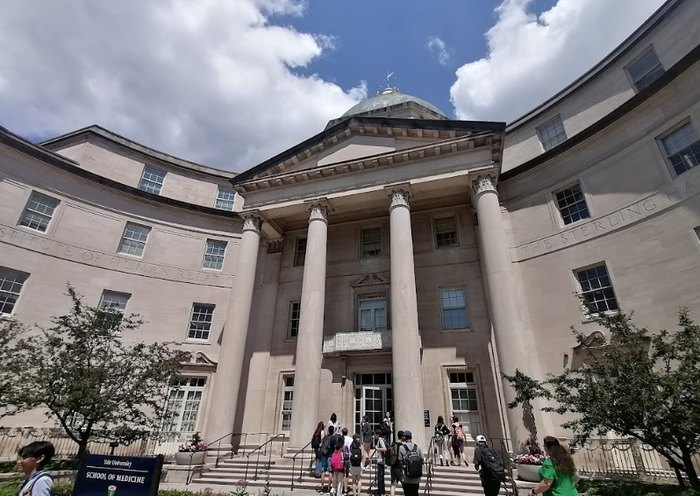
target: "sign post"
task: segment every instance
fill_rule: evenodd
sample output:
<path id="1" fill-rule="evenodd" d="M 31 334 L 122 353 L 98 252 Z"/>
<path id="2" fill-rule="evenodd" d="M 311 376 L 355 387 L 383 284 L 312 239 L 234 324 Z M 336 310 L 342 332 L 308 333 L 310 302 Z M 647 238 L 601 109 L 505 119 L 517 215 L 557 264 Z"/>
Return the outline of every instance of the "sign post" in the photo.
<path id="1" fill-rule="evenodd" d="M 106 455 L 96 455 L 88 454 L 83 456 L 77 475 L 72 495 L 77 496 L 157 496 L 163 462 L 163 454 L 155 457 L 129 457 Z"/>

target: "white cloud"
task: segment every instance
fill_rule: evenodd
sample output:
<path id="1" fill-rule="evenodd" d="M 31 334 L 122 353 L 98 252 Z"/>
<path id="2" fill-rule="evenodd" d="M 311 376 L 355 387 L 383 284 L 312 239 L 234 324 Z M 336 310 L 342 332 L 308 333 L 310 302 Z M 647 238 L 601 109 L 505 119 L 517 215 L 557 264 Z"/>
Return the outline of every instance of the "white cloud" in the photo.
<path id="1" fill-rule="evenodd" d="M 428 39 L 427 48 L 432 52 L 437 53 L 439 63 L 444 66 L 449 62 L 450 58 L 450 54 L 447 48 L 446 44 L 440 37 L 433 36 Z"/>
<path id="2" fill-rule="evenodd" d="M 581 75 L 611 51 L 639 26 L 662 4 L 664 0 L 560 0 L 549 10 L 537 16 L 527 11 L 531 0 L 504 0 L 496 10 L 497 22 L 486 34 L 488 45 L 488 56 L 466 64 L 456 71 L 457 79 L 450 89 L 451 99 L 459 119 L 512 120 L 541 103 Z"/>
<path id="3" fill-rule="evenodd" d="M 95 123 L 143 143 L 181 157 L 224 168 L 241 171 L 320 131 L 328 120 L 339 116 L 367 94 L 364 82 L 347 91 L 316 76 L 304 77 L 294 72 L 333 47 L 334 38 L 322 34 L 300 33 L 291 28 L 272 24 L 276 15 L 302 15 L 306 3 L 298 0 L 178 0 L 99 2 L 84 0 L 4 0 L 0 16 L 0 124 L 22 135 L 50 137 Z"/>

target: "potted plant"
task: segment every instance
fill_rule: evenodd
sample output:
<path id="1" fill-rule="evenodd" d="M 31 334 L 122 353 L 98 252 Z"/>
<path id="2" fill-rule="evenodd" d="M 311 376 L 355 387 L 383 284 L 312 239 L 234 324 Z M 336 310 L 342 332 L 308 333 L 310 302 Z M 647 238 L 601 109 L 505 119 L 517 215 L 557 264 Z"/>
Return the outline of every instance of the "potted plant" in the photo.
<path id="1" fill-rule="evenodd" d="M 178 449 L 178 453 L 175 454 L 175 461 L 177 465 L 200 465 L 204 463 L 206 452 L 206 446 L 198 432 L 195 432 L 188 441 L 179 445 Z"/>
<path id="2" fill-rule="evenodd" d="M 543 463 L 545 456 L 539 446 L 537 439 L 537 427 L 532 402 L 539 398 L 550 398 L 551 394 L 540 382 L 527 376 L 516 368 L 515 374 L 511 376 L 503 374 L 503 378 L 509 382 L 516 394 L 514 400 L 506 406 L 512 409 L 522 405 L 522 418 L 524 426 L 530 435 L 525 442 L 525 448 L 522 453 L 516 455 L 513 460 L 520 479 L 533 482 L 539 482 L 539 466 Z"/>

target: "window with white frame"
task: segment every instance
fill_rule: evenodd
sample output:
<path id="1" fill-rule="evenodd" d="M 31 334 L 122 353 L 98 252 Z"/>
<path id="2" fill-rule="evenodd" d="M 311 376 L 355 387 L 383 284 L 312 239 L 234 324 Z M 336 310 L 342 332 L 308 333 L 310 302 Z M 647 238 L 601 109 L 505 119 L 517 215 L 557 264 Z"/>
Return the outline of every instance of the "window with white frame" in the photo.
<path id="1" fill-rule="evenodd" d="M 385 297 L 375 296 L 377 297 L 363 297 L 358 300 L 358 326 L 360 331 L 371 331 L 378 332 L 387 330 L 387 301 Z"/>
<path id="2" fill-rule="evenodd" d="M 545 151 L 546 151 L 563 142 L 567 139 L 567 137 L 561 117 L 558 116 L 536 128 L 538 137 Z"/>
<path id="3" fill-rule="evenodd" d="M 129 299 L 131 295 L 127 293 L 105 290 L 103 291 L 99 305 L 99 309 L 103 312 L 102 319 L 107 327 L 113 327 L 119 325 L 122 319 Z"/>
<path id="4" fill-rule="evenodd" d="M 307 244 L 307 238 L 296 238 L 293 266 L 303 266 L 305 261 L 306 250 Z"/>
<path id="5" fill-rule="evenodd" d="M 441 289 L 442 323 L 442 329 L 464 329 L 469 328 L 470 324 L 469 319 L 467 303 L 464 289 L 460 288 Z"/>
<path id="6" fill-rule="evenodd" d="M 17 302 L 24 284 L 29 276 L 29 274 L 5 267 L 0 266 L 0 315 L 7 315 L 11 314 Z"/>
<path id="7" fill-rule="evenodd" d="M 633 85 L 638 93 L 663 75 L 665 71 L 658 58 L 652 46 L 647 50 L 625 68 Z"/>
<path id="8" fill-rule="evenodd" d="M 294 375 L 285 375 L 282 379 L 282 396 L 281 401 L 280 424 L 280 432 L 289 432 L 291 427 L 294 384 Z"/>
<path id="9" fill-rule="evenodd" d="M 127 222 L 119 247 L 118 252 L 121 253 L 139 257 L 142 256 L 151 228 L 143 225 Z"/>
<path id="10" fill-rule="evenodd" d="M 433 220 L 435 235 L 436 248 L 444 248 L 457 246 L 458 242 L 456 220 L 454 216 L 439 218 Z"/>
<path id="11" fill-rule="evenodd" d="M 289 306 L 288 325 L 288 338 L 298 338 L 300 319 L 300 306 L 301 306 L 299 301 L 291 301 Z"/>
<path id="12" fill-rule="evenodd" d="M 205 253 L 203 261 L 203 268 L 218 270 L 222 270 L 224 261 L 227 244 L 227 241 L 207 239 L 206 244 Z"/>
<path id="13" fill-rule="evenodd" d="M 614 290 L 605 263 L 601 263 L 594 266 L 575 270 L 575 274 L 581 289 L 581 295 L 585 303 L 597 312 L 617 311 L 619 309 Z"/>
<path id="14" fill-rule="evenodd" d="M 208 340 L 211 328 L 215 306 L 216 305 L 193 303 L 192 311 L 188 333 L 188 339 L 199 340 Z"/>
<path id="15" fill-rule="evenodd" d="M 690 121 L 661 137 L 660 140 L 666 155 L 668 161 L 677 175 L 681 175 L 690 169 L 700 164 L 700 137 Z"/>
<path id="16" fill-rule="evenodd" d="M 150 166 L 145 166 L 138 186 L 140 190 L 159 195 L 161 191 L 166 173 L 166 172 Z"/>
<path id="17" fill-rule="evenodd" d="M 233 211 L 234 205 L 235 192 L 233 189 L 220 186 L 218 187 L 217 198 L 215 204 L 215 208 L 229 211 Z"/>
<path id="18" fill-rule="evenodd" d="M 554 192 L 558 209 L 565 225 L 575 222 L 582 219 L 589 218 L 590 216 L 586 201 L 579 182 Z"/>
<path id="19" fill-rule="evenodd" d="M 162 431 L 169 432 L 192 432 L 196 430 L 199 412 L 202 401 L 206 383 L 206 378 L 195 378 L 181 377 L 174 380 L 168 392 L 165 414 L 166 421 Z"/>
<path id="20" fill-rule="evenodd" d="M 469 432 L 474 439 L 481 431 L 481 424 L 479 410 L 479 402 L 477 392 L 477 386 L 475 382 L 474 373 L 466 371 L 448 371 L 449 393 L 453 415 L 457 416 L 465 432 Z"/>
<path id="21" fill-rule="evenodd" d="M 378 257 L 382 255 L 382 243 L 381 228 L 376 227 L 374 228 L 363 228 L 361 233 L 362 241 L 362 258 Z"/>
<path id="22" fill-rule="evenodd" d="M 59 203 L 59 200 L 37 192 L 32 192 L 23 212 L 22 217 L 18 225 L 27 227 L 41 232 L 45 232 L 52 218 L 54 212 Z"/>

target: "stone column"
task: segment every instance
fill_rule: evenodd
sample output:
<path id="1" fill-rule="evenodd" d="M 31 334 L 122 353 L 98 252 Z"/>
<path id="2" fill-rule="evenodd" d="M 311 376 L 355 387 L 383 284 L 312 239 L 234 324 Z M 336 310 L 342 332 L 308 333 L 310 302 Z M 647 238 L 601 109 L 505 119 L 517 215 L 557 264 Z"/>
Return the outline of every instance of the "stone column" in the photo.
<path id="1" fill-rule="evenodd" d="M 242 214 L 244 221 L 243 230 L 236 265 L 236 272 L 232 288 L 232 294 L 222 337 L 216 374 L 208 416 L 205 436 L 206 442 L 211 442 L 233 431 L 241 379 L 254 286 L 260 238 L 261 218 L 253 214 Z M 231 442 L 227 438 L 224 442 Z"/>
<path id="2" fill-rule="evenodd" d="M 535 378 L 539 377 L 536 359 L 532 353 L 533 339 L 521 311 L 518 295 L 518 282 L 514 274 L 509 251 L 510 246 L 507 238 L 495 183 L 495 177 L 491 175 L 480 175 L 472 183 L 472 202 L 477 212 L 481 258 L 488 298 L 489 310 L 500 368 L 499 377 L 502 372 L 512 375 L 516 368 Z M 523 441 L 528 435 L 522 421 L 522 409 L 510 409 L 506 412 L 513 442 Z M 505 380 L 503 385 L 506 404 L 514 399 L 514 391 Z M 542 429 L 541 414 L 534 412 L 540 418 L 538 424 Z"/>
<path id="3" fill-rule="evenodd" d="M 303 277 L 299 329 L 295 359 L 295 373 L 290 436 L 290 448 L 300 448 L 308 443 L 318 422 L 318 410 L 322 355 L 326 273 L 327 222 L 328 207 L 322 203 L 311 204 Z"/>
<path id="4" fill-rule="evenodd" d="M 427 449 L 423 424 L 423 396 L 420 339 L 417 314 L 417 302 L 409 198 L 409 191 L 398 188 L 390 191 L 390 226 L 391 294 L 392 372 L 395 424 L 395 430 L 408 429 L 412 431 L 414 441 L 423 449 Z"/>

